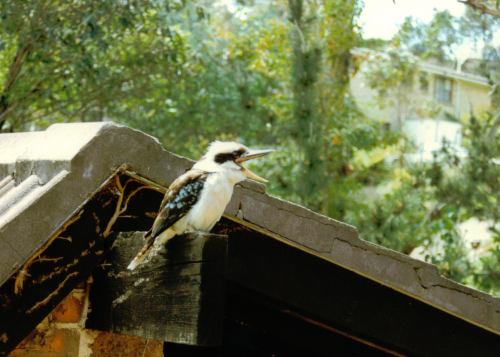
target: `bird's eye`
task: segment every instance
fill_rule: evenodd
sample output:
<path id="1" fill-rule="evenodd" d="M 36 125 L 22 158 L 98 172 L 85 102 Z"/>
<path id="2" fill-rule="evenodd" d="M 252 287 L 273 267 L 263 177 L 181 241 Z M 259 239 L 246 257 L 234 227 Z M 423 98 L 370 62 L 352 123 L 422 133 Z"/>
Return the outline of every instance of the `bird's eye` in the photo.
<path id="1" fill-rule="evenodd" d="M 245 152 L 245 150 L 244 149 L 241 149 L 233 151 L 233 153 L 232 153 L 236 159 L 237 158 L 238 158 L 242 156 Z"/>

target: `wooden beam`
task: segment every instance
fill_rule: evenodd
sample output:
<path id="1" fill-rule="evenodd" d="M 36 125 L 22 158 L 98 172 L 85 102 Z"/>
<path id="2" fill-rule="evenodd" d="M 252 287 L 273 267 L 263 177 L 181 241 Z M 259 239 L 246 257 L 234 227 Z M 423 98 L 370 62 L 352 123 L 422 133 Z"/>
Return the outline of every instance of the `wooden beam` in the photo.
<path id="1" fill-rule="evenodd" d="M 361 344 L 384 353 L 419 355 L 470 355 L 493 356 L 500 346 L 500 341 L 496 335 L 462 320 L 341 267 L 273 239 L 247 229 L 242 228 L 229 233 L 227 272 L 228 286 L 229 293 L 233 290 L 233 286 L 257 294 L 259 302 L 269 301 L 284 314 L 351 340 L 357 344 Z M 238 312 L 237 308 L 228 309 L 231 319 L 270 331 L 272 326 L 263 319 L 259 321 L 247 321 L 244 303 L 237 303 L 242 309 Z M 291 338 L 289 342 L 293 344 L 295 339 Z M 232 305 L 230 299 L 228 305 Z"/>
<path id="2" fill-rule="evenodd" d="M 224 273 L 227 249 L 227 237 L 223 235 L 192 233 L 175 237 L 149 261 L 130 273 L 126 267 L 143 245 L 143 232 L 120 233 L 113 246 L 106 261 L 101 268 L 94 272 L 94 283 L 90 295 L 91 311 L 86 324 L 89 328 L 107 330 L 175 343 L 199 346 L 214 346 L 222 343 L 225 292 Z"/>
<path id="3" fill-rule="evenodd" d="M 297 313 L 292 314 L 283 304 L 272 301 L 267 297 L 248 290 L 229 285 L 226 307 L 226 313 L 227 323 L 225 333 L 225 349 L 233 351 L 232 355 L 246 355 L 309 356 L 377 356 L 401 356 L 390 349 L 382 349 L 378 346 L 371 345 L 359 340 L 355 336 L 351 336 L 327 326 L 320 325 L 306 321 Z"/>

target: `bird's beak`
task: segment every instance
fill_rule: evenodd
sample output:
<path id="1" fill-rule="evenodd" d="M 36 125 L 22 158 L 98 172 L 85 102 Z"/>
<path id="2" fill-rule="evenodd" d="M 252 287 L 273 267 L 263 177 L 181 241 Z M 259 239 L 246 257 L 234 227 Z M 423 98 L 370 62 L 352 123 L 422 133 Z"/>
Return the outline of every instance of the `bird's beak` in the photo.
<path id="1" fill-rule="evenodd" d="M 246 153 L 242 155 L 242 156 L 235 160 L 237 163 L 241 163 L 255 158 L 261 157 L 270 153 L 274 151 L 275 150 L 271 150 L 267 149 L 268 150 L 250 150 Z"/>
<path id="2" fill-rule="evenodd" d="M 234 161 L 236 161 L 236 163 L 240 164 L 246 161 L 264 156 L 274 151 L 275 150 L 271 150 L 267 149 L 269 150 L 251 150 Z M 268 182 L 267 180 L 259 176 L 248 169 L 242 166 L 243 173 L 244 173 L 247 178 L 260 182 L 264 183 Z"/>

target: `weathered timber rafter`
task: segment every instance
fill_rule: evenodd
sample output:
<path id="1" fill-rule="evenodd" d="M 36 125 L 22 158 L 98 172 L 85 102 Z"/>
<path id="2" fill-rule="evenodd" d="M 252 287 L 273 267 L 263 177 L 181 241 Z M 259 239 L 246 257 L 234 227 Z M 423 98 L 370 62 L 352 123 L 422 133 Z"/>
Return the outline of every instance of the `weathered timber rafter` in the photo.
<path id="1" fill-rule="evenodd" d="M 0 355 L 5 355 L 17 345 L 80 281 L 84 280 L 103 259 L 114 240 L 116 230 L 127 230 L 130 226 L 135 230 L 143 230 L 152 223 L 161 197 L 158 193 L 166 189 L 146 179 L 144 179 L 122 166 L 102 184 L 100 188 L 70 217 L 43 244 L 0 288 Z M 12 324 L 12 321 L 23 321 L 23 324 Z M 150 205 L 145 208 L 144 203 Z"/>

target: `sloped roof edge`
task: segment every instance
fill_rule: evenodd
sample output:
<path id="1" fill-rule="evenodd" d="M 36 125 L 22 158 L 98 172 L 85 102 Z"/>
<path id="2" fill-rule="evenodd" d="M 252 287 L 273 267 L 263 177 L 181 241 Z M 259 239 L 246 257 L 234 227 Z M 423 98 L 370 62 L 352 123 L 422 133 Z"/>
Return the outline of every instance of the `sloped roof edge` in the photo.
<path id="1" fill-rule="evenodd" d="M 416 56 L 409 52 L 404 53 L 405 54 L 420 67 L 421 70 L 431 73 L 451 78 L 486 87 L 491 87 L 491 85 L 486 77 L 480 75 L 457 70 L 448 66 L 442 65 L 428 61 L 426 61 Z M 379 51 L 367 48 L 355 48 L 350 52 L 355 56 L 383 56 L 384 58 L 388 58 L 387 52 Z"/>
<path id="2" fill-rule="evenodd" d="M 165 187 L 176 177 L 191 166 L 192 161 L 166 151 L 155 138 L 136 130 L 110 122 L 100 123 L 55 124 L 42 133 L 0 134 L 0 149 L 8 144 L 11 149 L 0 155 L 0 181 L 10 174 L 15 180 L 17 185 L 36 176 L 41 186 L 48 186 L 8 220 L 2 221 L 0 212 L 0 278 L 1 284 L 38 249 L 50 235 L 70 217 L 100 186 L 107 178 L 123 164 L 127 164 L 140 175 Z M 453 282 L 439 275 L 435 267 L 404 255 L 359 239 L 355 228 L 292 203 L 269 196 L 264 191 L 264 186 L 253 182 L 244 182 L 236 191 L 225 213 L 235 220 L 332 262 L 500 335 L 500 299 Z"/>

